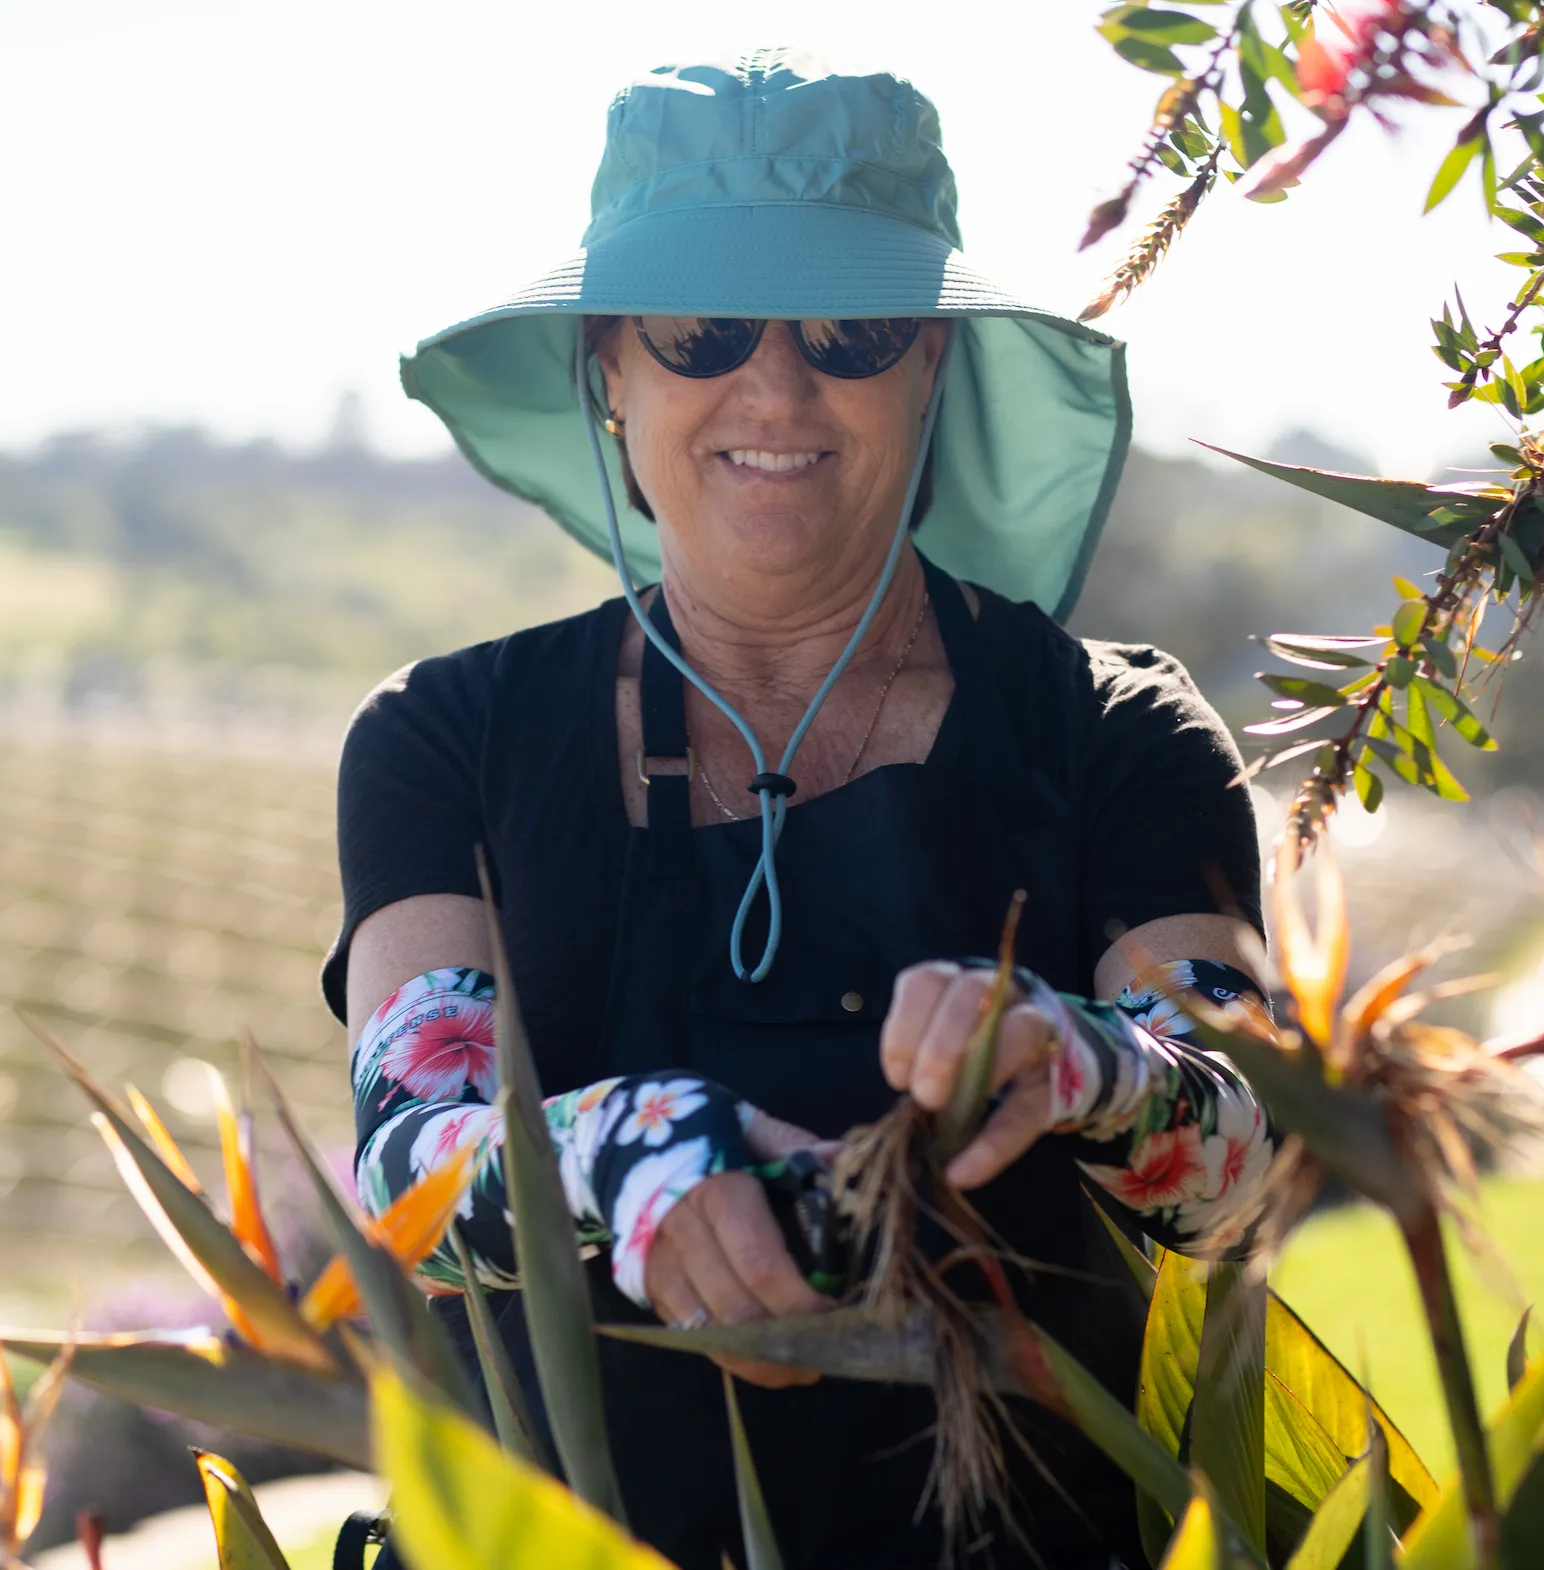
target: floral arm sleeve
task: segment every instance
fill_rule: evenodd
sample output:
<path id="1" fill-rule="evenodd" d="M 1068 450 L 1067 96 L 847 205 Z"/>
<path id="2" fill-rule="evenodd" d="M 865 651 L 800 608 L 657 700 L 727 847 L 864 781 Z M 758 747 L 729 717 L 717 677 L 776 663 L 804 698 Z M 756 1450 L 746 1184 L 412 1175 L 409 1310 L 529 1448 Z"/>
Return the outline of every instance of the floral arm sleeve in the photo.
<path id="1" fill-rule="evenodd" d="M 1034 976 L 1023 977 L 1029 1000 L 1059 1024 L 1060 1045 L 1051 1073 L 1052 1121 L 1055 1130 L 1075 1137 L 1079 1166 L 1157 1242 L 1185 1253 L 1232 1252 L 1244 1246 L 1259 1209 L 1263 1180 L 1278 1143 L 1262 1105 L 1227 1058 L 1192 1041 L 1193 1022 L 1174 998 L 1192 990 L 1210 999 L 1216 1007 L 1270 1024 L 1265 1001 L 1251 979 L 1231 966 L 1211 961 L 1181 960 L 1154 967 L 1109 1005 L 1058 994 Z"/>
<path id="2" fill-rule="evenodd" d="M 493 978 L 476 969 L 448 968 L 428 972 L 398 989 L 373 1013 L 354 1049 L 351 1067 L 357 1137 L 356 1173 L 361 1203 L 375 1217 L 431 1169 L 468 1144 L 479 1149 L 477 1171 L 457 1218 L 482 1282 L 507 1289 L 517 1281 L 500 1152 L 504 1139 L 504 1114 L 490 1104 L 497 1090 Z M 667 1074 L 607 1079 L 544 1101 L 547 1125 L 580 1241 L 611 1246 L 613 1276 L 622 1292 L 645 1308 L 644 1266 L 656 1229 L 675 1202 L 708 1175 L 752 1166 L 743 1131 L 754 1111 L 721 1087 L 694 1075 Z M 419 1266 L 420 1281 L 429 1292 L 460 1292 L 466 1285 L 449 1239 Z"/>

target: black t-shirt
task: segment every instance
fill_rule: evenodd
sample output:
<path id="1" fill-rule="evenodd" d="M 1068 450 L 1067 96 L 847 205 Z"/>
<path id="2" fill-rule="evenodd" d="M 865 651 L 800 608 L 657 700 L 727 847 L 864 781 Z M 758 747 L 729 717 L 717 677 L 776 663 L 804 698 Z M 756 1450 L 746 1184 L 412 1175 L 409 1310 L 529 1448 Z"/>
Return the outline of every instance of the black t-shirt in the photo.
<path id="1" fill-rule="evenodd" d="M 567 972 L 569 927 L 605 928 L 607 909 L 567 910 L 571 896 L 587 890 L 603 904 L 616 890 L 628 831 L 619 787 L 612 678 L 627 605 L 619 598 L 576 617 L 417 662 L 388 677 L 360 706 L 348 731 L 338 775 L 338 838 L 344 900 L 342 928 L 322 974 L 327 1002 L 343 1018 L 348 947 L 360 921 L 392 902 L 424 893 L 479 894 L 474 847 L 487 848 L 498 885 L 501 841 L 509 834 L 561 837 L 567 863 L 541 891 L 543 912 L 505 920 L 518 980 Z M 1238 782 L 1242 761 L 1226 728 L 1178 661 L 1153 647 L 1072 638 L 1035 608 L 979 589 L 981 642 L 1007 701 L 1009 720 L 1026 752 L 1052 760 L 1051 777 L 1069 805 L 1082 849 L 1076 907 L 1078 975 L 1048 978 L 1068 990 L 1091 991 L 1092 969 L 1114 934 L 1172 914 L 1234 911 L 1261 931 L 1257 832 L 1248 790 Z M 604 991 L 605 944 L 581 941 L 590 998 Z M 568 1030 L 583 1022 L 585 1008 L 571 993 L 563 1014 Z"/>

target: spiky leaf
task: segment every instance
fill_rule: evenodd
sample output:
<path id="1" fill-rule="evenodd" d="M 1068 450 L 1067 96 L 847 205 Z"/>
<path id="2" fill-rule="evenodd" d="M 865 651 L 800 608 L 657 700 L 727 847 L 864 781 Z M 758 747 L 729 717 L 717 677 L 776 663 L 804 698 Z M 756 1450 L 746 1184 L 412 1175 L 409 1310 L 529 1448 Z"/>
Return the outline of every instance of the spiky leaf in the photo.
<path id="1" fill-rule="evenodd" d="M 220 1570 L 289 1570 L 288 1563 L 260 1511 L 256 1500 L 238 1470 L 229 1462 L 213 1453 L 195 1449 L 194 1453 L 203 1485 L 216 1541 Z"/>

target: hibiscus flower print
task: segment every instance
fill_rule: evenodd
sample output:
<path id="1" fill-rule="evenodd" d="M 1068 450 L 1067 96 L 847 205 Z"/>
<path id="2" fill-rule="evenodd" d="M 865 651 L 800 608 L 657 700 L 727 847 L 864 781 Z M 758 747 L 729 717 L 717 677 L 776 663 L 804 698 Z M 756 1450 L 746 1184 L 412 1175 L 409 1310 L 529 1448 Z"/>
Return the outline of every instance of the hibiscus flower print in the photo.
<path id="1" fill-rule="evenodd" d="M 637 1086 L 633 1099 L 633 1111 L 617 1129 L 614 1137 L 617 1144 L 625 1145 L 641 1139 L 645 1145 L 658 1147 L 671 1138 L 672 1126 L 708 1104 L 699 1079 L 680 1078 L 664 1082 L 647 1081 Z"/>
<path id="2" fill-rule="evenodd" d="M 1082 1163 L 1085 1172 L 1133 1212 L 1144 1215 L 1200 1198 L 1205 1190 L 1207 1171 L 1199 1128 L 1192 1122 L 1176 1128 L 1148 1134 L 1134 1145 L 1125 1167 L 1115 1168 Z"/>
<path id="3" fill-rule="evenodd" d="M 411 1016 L 386 1048 L 379 1062 L 380 1077 L 397 1082 L 414 1098 L 424 1102 L 458 1100 L 469 1087 L 480 1101 L 490 1101 L 498 1089 L 493 1010 L 486 1002 L 458 997 L 452 1000 L 439 1000 Z"/>
<path id="4" fill-rule="evenodd" d="M 1149 1007 L 1130 1015 L 1133 1024 L 1159 1038 L 1172 1039 L 1183 1035 L 1194 1028 L 1193 1022 L 1176 1000 L 1159 996 Z"/>

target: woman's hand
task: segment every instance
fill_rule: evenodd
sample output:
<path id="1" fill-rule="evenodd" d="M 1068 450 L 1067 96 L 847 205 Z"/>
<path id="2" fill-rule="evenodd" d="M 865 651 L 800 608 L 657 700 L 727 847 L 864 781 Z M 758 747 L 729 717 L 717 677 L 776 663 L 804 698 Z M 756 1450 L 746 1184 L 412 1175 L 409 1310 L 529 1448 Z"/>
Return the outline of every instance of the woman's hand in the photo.
<path id="1" fill-rule="evenodd" d="M 898 976 L 890 1009 L 881 1031 L 881 1064 L 888 1083 L 930 1111 L 940 1111 L 950 1099 L 993 978 L 993 971 L 937 961 L 910 967 Z M 1017 1159 L 1048 1129 L 1050 1104 L 1049 1062 L 1057 1031 L 1044 1014 L 1026 1003 L 1015 1003 L 1003 1014 L 991 1084 L 994 1091 L 1009 1087 L 1003 1101 L 972 1141 L 950 1161 L 945 1175 L 961 1189 L 986 1184 Z"/>
<path id="2" fill-rule="evenodd" d="M 762 1318 L 806 1315 L 831 1308 L 833 1303 L 805 1281 L 787 1248 L 759 1179 L 747 1172 L 727 1172 L 702 1180 L 669 1209 L 650 1247 L 645 1266 L 645 1285 L 650 1302 L 665 1323 L 715 1322 L 734 1325 Z M 768 1161 L 802 1148 L 824 1149 L 811 1133 L 758 1111 L 745 1133 L 756 1160 Z M 770 1388 L 813 1383 L 820 1377 L 811 1371 L 728 1356 L 713 1359 L 737 1377 Z"/>

